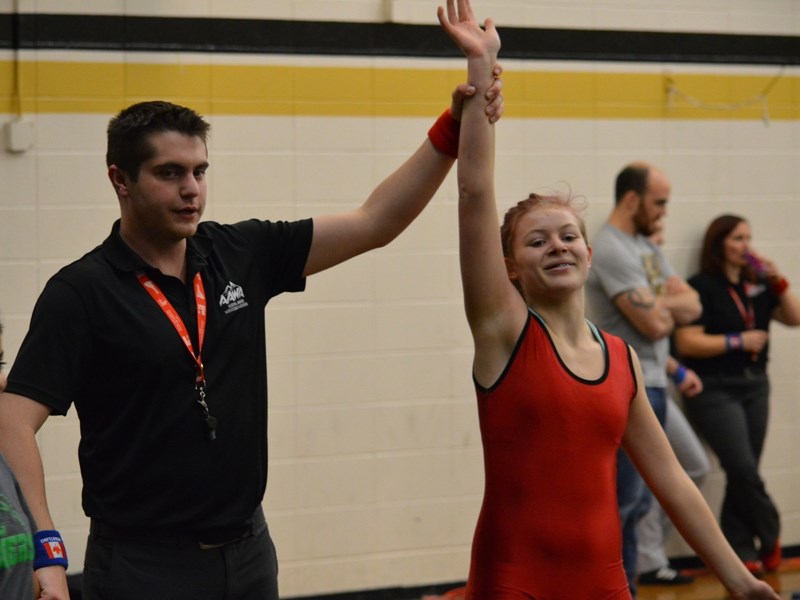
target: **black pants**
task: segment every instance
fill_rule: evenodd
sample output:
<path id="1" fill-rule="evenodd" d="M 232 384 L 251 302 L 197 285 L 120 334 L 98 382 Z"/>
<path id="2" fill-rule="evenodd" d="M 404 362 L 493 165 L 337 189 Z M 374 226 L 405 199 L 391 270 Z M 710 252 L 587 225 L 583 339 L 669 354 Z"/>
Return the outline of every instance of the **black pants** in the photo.
<path id="1" fill-rule="evenodd" d="M 149 597 L 165 600 L 278 600 L 277 574 L 278 570 L 275 549 L 262 513 L 257 511 L 260 519 L 254 520 L 253 533 L 235 542 L 204 550 L 197 543 L 116 539 L 90 533 L 86 553 L 82 582 L 82 599 L 87 600 L 141 600 Z"/>
<path id="2" fill-rule="evenodd" d="M 772 550 L 779 537 L 780 519 L 778 511 L 767 491 L 758 469 L 768 426 L 770 386 L 766 374 L 738 378 L 703 377 L 704 391 L 694 398 L 687 399 L 684 405 L 690 420 L 717 456 L 726 474 L 726 490 L 721 512 L 720 525 L 727 539 L 742 560 L 753 560 Z"/>

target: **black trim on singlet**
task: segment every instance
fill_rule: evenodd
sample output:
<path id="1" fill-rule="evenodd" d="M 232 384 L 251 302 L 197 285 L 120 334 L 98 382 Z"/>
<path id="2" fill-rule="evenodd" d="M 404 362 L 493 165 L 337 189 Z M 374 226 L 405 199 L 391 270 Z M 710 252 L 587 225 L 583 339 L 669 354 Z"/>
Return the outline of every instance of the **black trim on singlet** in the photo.
<path id="1" fill-rule="evenodd" d="M 638 381 L 634 365 L 632 352 L 632 348 L 629 344 L 625 344 L 627 353 L 629 366 L 634 386 L 634 390 L 633 394 L 631 398 L 631 403 L 638 392 Z"/>
<path id="2" fill-rule="evenodd" d="M 550 343 L 553 351 L 560 364 L 567 374 L 577 381 L 587 385 L 598 385 L 604 382 L 608 376 L 610 369 L 610 351 L 601 331 L 589 320 L 585 319 L 586 324 L 588 325 L 592 334 L 600 345 L 604 358 L 604 369 L 602 374 L 599 378 L 591 380 L 583 378 L 574 373 L 565 363 L 559 353 L 545 321 L 534 309 L 529 307 L 528 310 L 542 328 Z"/>
<path id="3" fill-rule="evenodd" d="M 160 52 L 215 52 L 261 54 L 420 57 L 462 57 L 461 53 L 436 24 L 364 23 L 261 19 L 27 13 L 15 14 L 0 14 L 0 48 Z M 502 59 L 695 63 L 782 65 L 800 65 L 800 36 L 762 35 L 516 27 L 504 27 L 500 28 L 503 40 Z"/>
<path id="4" fill-rule="evenodd" d="M 478 390 L 484 393 L 489 393 L 496 389 L 503 381 L 511 367 L 520 348 L 527 334 L 527 332 L 533 319 L 533 315 L 529 311 L 529 315 L 517 340 L 506 364 L 500 375 L 492 385 L 485 387 L 480 384 L 475 377 L 474 368 L 472 374 L 473 383 Z"/>

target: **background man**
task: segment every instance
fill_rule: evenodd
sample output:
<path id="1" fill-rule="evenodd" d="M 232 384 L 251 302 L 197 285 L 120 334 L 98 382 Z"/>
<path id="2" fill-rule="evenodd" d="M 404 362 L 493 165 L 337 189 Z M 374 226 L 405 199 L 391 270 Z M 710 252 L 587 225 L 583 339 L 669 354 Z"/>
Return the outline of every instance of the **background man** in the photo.
<path id="1" fill-rule="evenodd" d="M 673 273 L 660 248 L 648 238 L 660 229 L 660 221 L 665 217 L 671 189 L 669 180 L 663 172 L 649 164 L 637 162 L 625 167 L 617 176 L 615 187 L 615 205 L 607 221 L 593 238 L 593 263 L 587 283 L 587 313 L 599 327 L 625 339 L 637 352 L 642 366 L 648 398 L 662 426 L 666 423 L 667 390 L 667 366 L 669 354 L 669 337 L 675 325 L 688 323 L 700 316 L 701 308 L 697 293 L 681 278 Z M 649 508 L 650 495 L 643 481 L 624 452 L 620 451 L 618 459 L 617 489 L 623 538 L 623 559 L 631 590 L 635 596 L 637 545 L 636 524 Z"/>

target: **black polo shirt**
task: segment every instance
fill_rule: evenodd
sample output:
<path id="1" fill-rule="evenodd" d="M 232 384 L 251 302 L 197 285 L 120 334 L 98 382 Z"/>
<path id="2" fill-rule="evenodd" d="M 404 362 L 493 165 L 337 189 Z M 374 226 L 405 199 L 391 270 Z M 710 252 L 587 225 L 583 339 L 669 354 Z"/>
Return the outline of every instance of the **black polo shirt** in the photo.
<path id="1" fill-rule="evenodd" d="M 755 319 L 755 329 L 767 331 L 775 309 L 780 301 L 769 290 L 769 286 L 765 283 L 752 284 L 748 283 L 731 284 L 725 276 L 720 274 L 712 275 L 701 273 L 689 278 L 688 283 L 698 292 L 703 309 L 702 316 L 693 324 L 703 326 L 704 333 L 712 335 L 741 332 L 746 329 L 745 320 L 730 292 L 731 289 L 740 300 L 742 307 L 747 310 L 748 305 L 752 306 Z M 765 369 L 768 358 L 769 344 L 766 344 L 754 362 L 750 353 L 741 351 L 731 352 L 708 358 L 684 358 L 685 364 L 702 376 L 714 375 L 733 376 L 742 375 L 746 369 Z"/>
<path id="2" fill-rule="evenodd" d="M 251 220 L 230 226 L 205 221 L 187 244 L 187 284 L 147 266 L 120 238 L 118 221 L 103 244 L 51 277 L 37 302 L 28 333 L 9 374 L 7 391 L 29 397 L 64 415 L 74 402 L 80 420 L 81 436 L 79 456 L 83 480 L 83 506 L 87 515 L 117 526 L 199 530 L 230 526 L 248 519 L 264 496 L 267 473 L 267 384 L 265 334 L 265 307 L 270 298 L 284 292 L 303 291 L 306 282 L 302 275 L 312 239 L 312 220 L 288 223 Z M 136 278 L 135 272 L 143 268 L 164 292 L 185 323 L 197 351 L 197 319 L 191 278 L 200 271 L 207 296 L 208 318 L 202 354 L 207 380 L 207 404 L 218 421 L 216 441 L 210 441 L 195 387 L 195 364 L 171 323 Z"/>

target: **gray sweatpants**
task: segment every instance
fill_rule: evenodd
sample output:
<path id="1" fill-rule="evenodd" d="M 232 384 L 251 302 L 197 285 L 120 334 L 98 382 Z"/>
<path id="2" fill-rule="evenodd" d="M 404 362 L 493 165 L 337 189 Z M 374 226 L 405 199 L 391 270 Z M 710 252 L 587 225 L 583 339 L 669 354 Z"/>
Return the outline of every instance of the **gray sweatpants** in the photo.
<path id="1" fill-rule="evenodd" d="M 680 408 L 668 394 L 667 401 L 665 432 L 672 448 L 685 471 L 699 488 L 711 468 L 706 451 Z M 649 510 L 637 525 L 638 546 L 637 569 L 639 574 L 655 570 L 670 565 L 666 554 L 665 545 L 672 528 L 671 523 L 658 502 L 653 498 Z"/>

